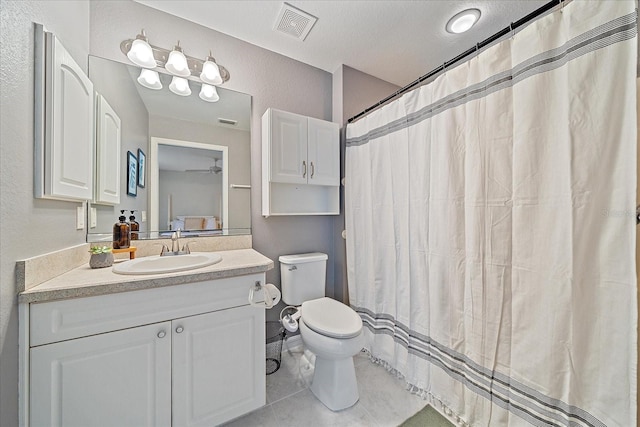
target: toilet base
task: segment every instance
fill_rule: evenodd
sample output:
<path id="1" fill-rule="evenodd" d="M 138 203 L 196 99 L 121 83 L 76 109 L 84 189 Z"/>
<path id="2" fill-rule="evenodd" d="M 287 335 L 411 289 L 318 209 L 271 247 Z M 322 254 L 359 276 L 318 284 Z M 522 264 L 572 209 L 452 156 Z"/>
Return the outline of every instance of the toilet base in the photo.
<path id="1" fill-rule="evenodd" d="M 316 355 L 315 366 L 312 382 L 310 388 L 314 395 L 328 408 L 333 411 L 339 411 L 353 406 L 359 399 L 353 356 L 338 360 L 334 359 L 329 360 Z"/>

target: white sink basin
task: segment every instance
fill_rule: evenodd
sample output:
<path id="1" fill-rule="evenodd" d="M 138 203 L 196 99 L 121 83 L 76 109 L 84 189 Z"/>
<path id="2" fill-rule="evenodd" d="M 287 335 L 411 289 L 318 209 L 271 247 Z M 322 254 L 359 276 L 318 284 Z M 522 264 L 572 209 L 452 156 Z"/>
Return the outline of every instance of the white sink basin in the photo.
<path id="1" fill-rule="evenodd" d="M 206 252 L 172 256 L 153 256 L 140 258 L 113 265 L 113 273 L 129 275 L 139 275 L 156 274 L 190 270 L 212 265 L 221 261 L 222 257 L 219 254 Z"/>

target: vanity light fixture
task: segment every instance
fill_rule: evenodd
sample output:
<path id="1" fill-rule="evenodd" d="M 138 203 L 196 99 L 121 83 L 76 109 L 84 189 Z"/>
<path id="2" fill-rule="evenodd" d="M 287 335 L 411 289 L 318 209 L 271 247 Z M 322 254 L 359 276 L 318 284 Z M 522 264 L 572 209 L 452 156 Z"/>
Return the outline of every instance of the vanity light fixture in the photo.
<path id="1" fill-rule="evenodd" d="M 215 60 L 211 55 L 211 50 L 208 56 L 205 61 L 202 67 L 202 71 L 200 75 L 200 79 L 204 82 L 211 85 L 218 85 L 223 83 L 219 68 Z"/>
<path id="2" fill-rule="evenodd" d="M 203 100 L 207 102 L 216 102 L 220 99 L 216 89 L 215 86 L 203 83 L 199 95 L 199 97 Z"/>
<path id="3" fill-rule="evenodd" d="M 230 78 L 230 74 L 226 68 L 216 62 L 211 53 L 203 60 L 184 55 L 179 41 L 172 51 L 148 44 L 144 30 L 136 38 L 122 41 L 120 45 L 121 51 L 135 64 L 144 68 L 137 79 L 138 83 L 145 87 L 156 90 L 162 89 L 163 86 L 158 73 L 170 74 L 174 76 L 169 86 L 170 91 L 181 96 L 189 96 L 191 92 L 188 79 L 202 85 L 199 96 L 203 100 L 207 102 L 215 102 L 219 100 L 219 96 L 214 85 L 225 84 Z"/>
<path id="4" fill-rule="evenodd" d="M 159 90 L 163 87 L 158 74 L 156 71 L 142 68 L 140 75 L 137 79 L 138 83 L 147 88 L 155 90 Z"/>
<path id="5" fill-rule="evenodd" d="M 183 77 L 187 77 L 191 75 L 188 65 L 187 60 L 180 46 L 179 40 L 177 44 L 174 48 L 170 53 L 167 61 L 165 65 L 165 69 L 175 76 Z"/>
<path id="6" fill-rule="evenodd" d="M 151 46 L 148 43 L 144 30 L 143 28 L 140 34 L 137 35 L 135 40 L 132 41 L 131 47 L 126 56 L 135 64 L 145 68 L 152 68 L 156 67 L 156 63 Z"/>
<path id="7" fill-rule="evenodd" d="M 462 33 L 467 31 L 477 22 L 481 15 L 480 9 L 467 9 L 455 15 L 447 22 L 446 27 L 446 32 L 457 34 Z"/>
<path id="8" fill-rule="evenodd" d="M 182 96 L 187 96 L 191 95 L 191 90 L 188 83 L 188 80 L 182 77 L 174 76 L 169 86 L 169 88 L 174 94 Z"/>

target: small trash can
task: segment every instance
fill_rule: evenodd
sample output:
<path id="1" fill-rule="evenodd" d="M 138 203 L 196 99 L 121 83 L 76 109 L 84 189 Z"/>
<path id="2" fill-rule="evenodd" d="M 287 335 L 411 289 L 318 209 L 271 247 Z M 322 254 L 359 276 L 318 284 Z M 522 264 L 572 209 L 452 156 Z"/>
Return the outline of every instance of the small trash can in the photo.
<path id="1" fill-rule="evenodd" d="M 279 369 L 281 362 L 281 354 L 283 341 L 286 334 L 286 332 L 279 321 L 266 321 L 266 374 L 269 375 L 275 372 Z"/>

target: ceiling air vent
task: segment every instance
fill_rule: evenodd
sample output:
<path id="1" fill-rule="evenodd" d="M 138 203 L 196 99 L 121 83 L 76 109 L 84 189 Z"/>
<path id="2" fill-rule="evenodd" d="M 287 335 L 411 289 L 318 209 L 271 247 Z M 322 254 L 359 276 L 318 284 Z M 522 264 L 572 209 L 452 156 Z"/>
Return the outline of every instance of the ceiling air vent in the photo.
<path id="1" fill-rule="evenodd" d="M 274 30 L 281 32 L 294 37 L 302 41 L 304 41 L 317 20 L 317 18 L 309 14 L 284 2 L 275 24 Z"/>
<path id="2" fill-rule="evenodd" d="M 236 126 L 237 122 L 236 120 L 222 118 L 218 118 L 219 123 L 230 125 Z"/>

